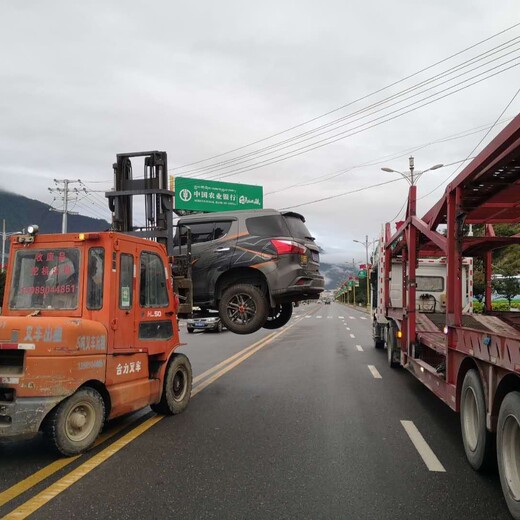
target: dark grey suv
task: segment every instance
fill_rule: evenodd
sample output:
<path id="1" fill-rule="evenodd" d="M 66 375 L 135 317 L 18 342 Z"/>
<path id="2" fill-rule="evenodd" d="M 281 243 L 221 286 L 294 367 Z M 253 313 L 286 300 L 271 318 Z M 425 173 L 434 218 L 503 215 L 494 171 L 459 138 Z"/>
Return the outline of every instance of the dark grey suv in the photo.
<path id="1" fill-rule="evenodd" d="M 187 228 L 191 229 L 192 249 L 193 304 L 204 309 L 217 309 L 224 325 L 235 333 L 248 334 L 263 327 L 272 329 L 279 328 L 289 321 L 292 314 L 293 303 L 302 300 L 317 299 L 324 288 L 324 280 L 319 271 L 319 250 L 306 226 L 304 217 L 297 213 L 267 209 L 259 210 L 201 214 L 181 217 L 175 241 L 182 248 L 186 243 Z"/>

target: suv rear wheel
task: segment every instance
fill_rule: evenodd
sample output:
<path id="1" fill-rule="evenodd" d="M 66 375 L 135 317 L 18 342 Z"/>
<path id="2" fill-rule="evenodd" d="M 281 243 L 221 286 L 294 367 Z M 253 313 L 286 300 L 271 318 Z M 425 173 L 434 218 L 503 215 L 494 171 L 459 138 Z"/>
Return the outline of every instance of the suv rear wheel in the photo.
<path id="1" fill-rule="evenodd" d="M 257 331 L 265 324 L 269 314 L 269 308 L 266 296 L 257 287 L 246 284 L 237 284 L 229 287 L 225 290 L 219 303 L 219 315 L 225 327 L 232 332 L 239 334 L 248 334 Z"/>
<path id="2" fill-rule="evenodd" d="M 272 309 L 263 327 L 263 328 L 268 329 L 276 329 L 281 327 L 285 325 L 290 319 L 292 315 L 293 309 L 292 303 L 285 303 L 278 305 Z"/>

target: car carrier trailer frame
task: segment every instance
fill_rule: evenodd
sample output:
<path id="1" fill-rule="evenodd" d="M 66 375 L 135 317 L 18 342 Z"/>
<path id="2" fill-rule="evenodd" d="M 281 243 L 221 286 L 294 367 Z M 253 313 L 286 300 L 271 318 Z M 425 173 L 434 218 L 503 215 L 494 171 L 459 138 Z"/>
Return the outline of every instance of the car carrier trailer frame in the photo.
<path id="1" fill-rule="evenodd" d="M 442 198 L 421 219 L 416 214 L 417 193 L 415 184 L 409 187 L 406 218 L 392 235 L 390 225 L 386 224 L 384 240 L 380 245 L 380 269 L 377 281 L 380 289 L 374 321 L 374 338 L 377 347 L 386 342 L 390 366 L 402 365 L 450 407 L 461 414 L 461 427 L 465 450 L 470 466 L 479 471 L 497 459 L 503 493 L 512 516 L 520 520 L 520 317 L 518 313 L 492 311 L 491 300 L 492 252 L 497 249 L 520 244 L 520 234 L 507 237 L 495 236 L 493 224 L 520 222 L 520 114 L 447 186 Z M 418 310 L 416 277 L 420 259 L 435 258 L 446 262 L 446 278 L 445 311 L 434 315 Z M 463 257 L 481 257 L 485 266 L 486 287 L 484 313 L 478 316 L 463 312 Z M 393 307 L 390 295 L 391 270 L 397 259 L 402 265 L 402 301 L 400 307 Z M 463 232 L 467 224 L 484 225 L 484 236 L 468 236 Z M 378 310 L 385 320 L 377 319 Z"/>

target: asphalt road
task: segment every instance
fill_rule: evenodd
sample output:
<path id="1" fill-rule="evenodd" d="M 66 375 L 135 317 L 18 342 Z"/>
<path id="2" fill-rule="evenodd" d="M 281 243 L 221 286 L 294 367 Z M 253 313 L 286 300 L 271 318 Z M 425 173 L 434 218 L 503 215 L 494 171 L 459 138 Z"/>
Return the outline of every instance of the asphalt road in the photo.
<path id="1" fill-rule="evenodd" d="M 389 369 L 385 352 L 373 349 L 367 315 L 339 304 L 323 305 L 313 304 L 296 309 L 296 315 L 286 327 L 277 331 L 263 330 L 250 336 L 238 336 L 229 332 L 186 334 L 183 350 L 190 358 L 196 375 L 192 402 L 183 415 L 158 421 L 149 411 L 110 424 L 107 432 L 118 432 L 95 449 L 51 473 L 62 462 L 45 449 L 40 439 L 0 447 L 0 516 L 15 512 L 6 518 L 59 518 L 100 519 L 112 518 L 281 519 L 370 519 L 437 518 L 509 519 L 496 473 L 484 475 L 474 472 L 465 461 L 458 417 L 406 371 Z M 420 432 L 432 452 L 421 457 L 405 428 Z"/>

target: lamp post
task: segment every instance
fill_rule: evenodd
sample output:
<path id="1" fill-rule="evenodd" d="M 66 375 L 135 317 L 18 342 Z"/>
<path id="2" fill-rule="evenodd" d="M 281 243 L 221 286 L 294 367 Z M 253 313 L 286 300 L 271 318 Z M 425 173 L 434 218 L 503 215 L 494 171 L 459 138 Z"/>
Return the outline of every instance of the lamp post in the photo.
<path id="1" fill-rule="evenodd" d="M 15 232 L 7 232 L 6 234 L 5 227 L 5 219 L 3 219 L 2 234 L 2 252 L 0 269 L 1 273 L 5 271 L 5 249 L 7 237 L 17 234 L 21 234 L 20 233 L 19 231 Z"/>
<path id="2" fill-rule="evenodd" d="M 387 167 L 380 168 L 383 171 L 393 173 L 397 173 L 407 180 L 411 186 L 414 186 L 419 179 L 424 173 L 441 168 L 445 165 L 441 164 L 436 164 L 425 170 L 417 172 L 415 172 L 414 163 L 414 157 L 410 155 L 409 160 L 409 173 L 404 173 L 400 171 Z"/>
<path id="3" fill-rule="evenodd" d="M 376 242 L 376 240 L 369 242 L 367 234 L 364 242 L 357 240 L 353 240 L 353 241 L 362 245 L 365 247 L 366 259 L 366 287 L 367 303 L 366 301 L 367 310 L 370 314 L 370 307 L 371 309 L 370 302 L 371 298 L 370 297 L 370 289 L 369 287 L 370 283 L 369 279 L 370 277 L 369 260 L 368 250 L 370 246 Z"/>

